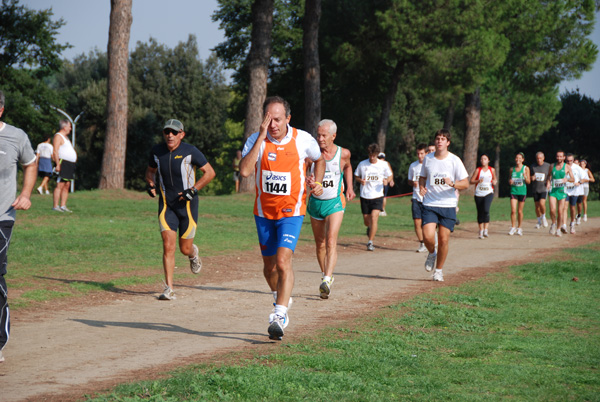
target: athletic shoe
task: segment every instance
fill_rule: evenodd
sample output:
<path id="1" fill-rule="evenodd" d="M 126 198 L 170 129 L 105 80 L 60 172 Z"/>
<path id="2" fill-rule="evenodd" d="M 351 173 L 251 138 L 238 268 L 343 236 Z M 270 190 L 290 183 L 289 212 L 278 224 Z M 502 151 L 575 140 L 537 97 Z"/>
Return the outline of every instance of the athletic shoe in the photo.
<path id="1" fill-rule="evenodd" d="M 523 236 L 523 233 L 522 228 L 518 228 L 516 234 L 520 236 Z"/>
<path id="2" fill-rule="evenodd" d="M 284 328 L 286 328 L 289 323 L 288 315 L 282 316 L 278 314 L 270 314 L 269 320 L 270 324 L 268 328 L 269 338 L 275 340 L 281 340 L 284 334 Z"/>
<path id="3" fill-rule="evenodd" d="M 42 188 L 41 186 L 37 188 L 37 190 L 41 196 L 43 193 Z"/>
<path id="4" fill-rule="evenodd" d="M 174 291 L 168 286 L 166 284 L 163 293 L 157 298 L 160 300 L 175 300 L 176 298 Z"/>
<path id="5" fill-rule="evenodd" d="M 320 298 L 324 299 L 328 299 L 331 292 L 331 287 L 334 281 L 333 277 L 330 278 L 332 279 L 328 281 L 324 279 L 323 278 L 321 285 L 319 286 Z"/>
<path id="6" fill-rule="evenodd" d="M 557 230 L 556 232 L 556 236 L 559 237 L 563 236 L 562 235 L 562 231 L 561 230 Z"/>
<path id="7" fill-rule="evenodd" d="M 378 215 L 381 216 L 387 216 L 387 213 L 384 211 L 383 211 Z"/>
<path id="8" fill-rule="evenodd" d="M 61 206 L 60 209 L 64 212 L 72 213 L 73 211 L 69 209 L 65 206 Z"/>
<path id="9" fill-rule="evenodd" d="M 421 243 L 420 246 L 416 252 L 421 253 L 426 252 L 428 251 L 425 245 L 423 244 L 425 243 Z"/>
<path id="10" fill-rule="evenodd" d="M 201 259 L 199 257 L 199 253 L 198 248 L 194 243 L 193 248 L 195 255 L 195 257 L 189 258 L 191 272 L 194 274 L 198 274 L 201 271 L 202 265 Z"/>
<path id="11" fill-rule="evenodd" d="M 580 225 L 581 223 L 582 217 L 581 219 L 581 214 L 578 214 L 576 217 L 576 221 L 575 221 L 577 225 Z"/>
<path id="12" fill-rule="evenodd" d="M 436 270 L 433 275 L 433 281 L 444 281 L 443 274 L 444 273 L 440 270 Z"/>
<path id="13" fill-rule="evenodd" d="M 488 231 L 487 229 L 484 229 L 483 236 L 487 238 L 488 236 L 489 238 Z"/>
<path id="14" fill-rule="evenodd" d="M 543 225 L 539 222 L 535 225 L 535 229 L 540 229 L 542 226 Z"/>
<path id="15" fill-rule="evenodd" d="M 374 251 L 374 246 L 372 241 L 369 241 L 366 246 L 367 246 L 367 250 L 370 251 Z"/>
<path id="16" fill-rule="evenodd" d="M 4 359 L 1 349 L 0 352 L 0 363 L 4 362 L 5 361 L 5 357 Z"/>
<path id="17" fill-rule="evenodd" d="M 54 207 L 53 206 L 52 211 L 59 212 L 63 213 L 64 211 L 59 207 Z"/>
<path id="18" fill-rule="evenodd" d="M 571 234 L 575 234 L 576 233 L 575 230 L 575 225 L 572 223 L 571 222 L 570 228 L 570 232 Z"/>
<path id="19" fill-rule="evenodd" d="M 517 232 L 517 229 L 515 227 L 511 227 L 508 233 L 508 235 L 512 236 L 513 235 Z"/>
<path id="20" fill-rule="evenodd" d="M 288 303 L 288 312 L 290 308 L 291 309 L 293 302 L 293 298 L 290 296 Z M 273 307 L 277 306 L 276 305 L 276 297 L 277 296 L 273 295 L 274 299 Z M 274 313 L 274 308 L 273 311 Z"/>
<path id="21" fill-rule="evenodd" d="M 45 193 L 47 195 L 49 195 L 50 193 L 47 189 Z"/>
<path id="22" fill-rule="evenodd" d="M 564 224 L 561 228 L 560 230 L 564 233 L 567 234 L 568 232 L 566 224 Z"/>
<path id="23" fill-rule="evenodd" d="M 431 272 L 434 269 L 436 261 L 437 255 L 437 253 L 429 253 L 426 260 L 425 265 L 425 269 L 427 272 Z"/>
<path id="24" fill-rule="evenodd" d="M 587 222 L 587 218 L 588 220 L 587 215 L 588 214 L 584 214 L 583 217 L 583 221 L 586 222 Z"/>
<path id="25" fill-rule="evenodd" d="M 555 222 L 554 224 L 553 222 L 550 228 L 549 232 L 551 235 L 555 235 L 557 231 L 556 226 Z"/>
<path id="26" fill-rule="evenodd" d="M 482 230 L 481 232 L 480 230 L 478 238 L 480 239 L 484 239 L 484 235 Z"/>
<path id="27" fill-rule="evenodd" d="M 542 223 L 544 228 L 548 227 L 548 222 L 545 215 L 543 215 L 542 218 Z"/>

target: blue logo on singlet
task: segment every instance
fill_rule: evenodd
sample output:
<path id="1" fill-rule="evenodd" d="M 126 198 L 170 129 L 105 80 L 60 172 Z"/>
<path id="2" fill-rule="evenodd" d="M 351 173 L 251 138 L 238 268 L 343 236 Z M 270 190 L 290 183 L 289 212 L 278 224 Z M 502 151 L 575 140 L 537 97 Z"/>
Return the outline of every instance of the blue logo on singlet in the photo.
<path id="1" fill-rule="evenodd" d="M 268 174 L 267 174 L 265 178 L 270 181 L 286 181 L 286 176 L 282 175 L 277 175 L 272 173 L 272 172 Z"/>

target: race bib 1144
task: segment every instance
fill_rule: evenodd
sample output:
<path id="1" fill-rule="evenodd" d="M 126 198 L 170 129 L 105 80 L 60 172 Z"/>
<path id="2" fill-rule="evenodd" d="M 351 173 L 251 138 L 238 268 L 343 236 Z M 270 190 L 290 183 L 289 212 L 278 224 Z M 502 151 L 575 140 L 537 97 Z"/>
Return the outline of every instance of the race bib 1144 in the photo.
<path id="1" fill-rule="evenodd" d="M 291 172 L 282 172 L 268 171 L 262 170 L 262 192 L 277 195 L 290 195 L 291 191 Z"/>

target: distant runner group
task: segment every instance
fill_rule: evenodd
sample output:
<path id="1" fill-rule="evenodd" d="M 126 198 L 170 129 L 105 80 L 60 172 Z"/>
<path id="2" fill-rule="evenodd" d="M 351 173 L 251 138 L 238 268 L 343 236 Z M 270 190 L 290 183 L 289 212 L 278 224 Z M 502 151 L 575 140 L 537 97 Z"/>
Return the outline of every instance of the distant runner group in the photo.
<path id="1" fill-rule="evenodd" d="M 350 151 L 335 144 L 338 128 L 334 121 L 325 118 L 318 125 L 316 139 L 308 133 L 290 126 L 291 112 L 289 103 L 281 97 L 266 98 L 263 108 L 264 119 L 258 132 L 249 137 L 234 164 L 237 177 L 255 176 L 256 195 L 254 205 L 254 216 L 263 263 L 263 274 L 273 296 L 273 309 L 269 317 L 269 338 L 281 340 L 289 323 L 289 310 L 293 303 L 294 274 L 292 261 L 305 213 L 309 213 L 316 246 L 316 254 L 322 277 L 318 289 L 321 299 L 328 299 L 331 294 L 337 257 L 337 240 L 347 201 L 355 198 L 354 181 L 360 183 L 360 204 L 367 235 L 366 250 L 374 251 L 379 218 L 384 212 L 385 186 L 393 183 L 393 172 L 377 144 L 368 145 L 368 158 L 360 162 L 353 173 Z M 433 144 L 418 144 L 416 152 L 417 160 L 409 166 L 408 184 L 412 186 L 412 215 L 419 246 L 417 252 L 428 252 L 425 262 L 425 270 L 433 273 L 433 281 L 444 281 L 443 269 L 448 253 L 450 236 L 457 222 L 459 192 L 474 184 L 480 240 L 489 237 L 490 209 L 498 176 L 487 155 L 481 155 L 480 165 L 470 177 L 461 159 L 449 151 L 451 133 L 443 129 L 436 132 Z M 149 195 L 160 195 L 158 216 L 164 245 L 165 290 L 158 299 L 173 300 L 173 275 L 176 233 L 179 229 L 179 249 L 189 257 L 191 271 L 198 274 L 202 265 L 193 241 L 196 226 L 198 205 L 197 192 L 214 178 L 214 171 L 202 153 L 194 147 L 181 141 L 185 135 L 182 122 L 169 119 L 163 131 L 165 142 L 153 148 L 146 176 Z M 576 163 L 571 155 L 558 151 L 556 164 L 544 163 L 544 156 L 540 151 L 532 168 L 524 165 L 525 158 L 522 153 L 517 154 L 509 175 L 511 190 L 511 228 L 508 235 L 522 235 L 523 210 L 528 184 L 532 183 L 537 219 L 536 228 L 547 227 L 545 199 L 550 196 L 551 234 L 566 233 L 566 205 L 571 205 L 571 233 L 575 233 L 574 225 L 579 224 L 583 207 L 583 220 L 587 220 L 587 186 L 594 179 L 584 161 Z M 196 180 L 194 167 L 198 167 L 205 173 Z"/>

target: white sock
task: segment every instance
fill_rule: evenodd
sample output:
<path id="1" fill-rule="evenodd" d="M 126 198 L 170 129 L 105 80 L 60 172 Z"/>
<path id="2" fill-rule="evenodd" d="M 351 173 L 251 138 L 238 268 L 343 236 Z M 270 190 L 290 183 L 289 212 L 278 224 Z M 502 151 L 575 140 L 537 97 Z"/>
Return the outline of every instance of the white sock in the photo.
<path id="1" fill-rule="evenodd" d="M 275 303 L 277 300 L 277 291 L 274 291 L 272 292 Z"/>
<path id="2" fill-rule="evenodd" d="M 275 307 L 275 309 L 274 313 L 283 317 L 285 317 L 287 313 L 288 309 L 289 308 L 282 305 L 277 304 Z"/>
<path id="3" fill-rule="evenodd" d="M 435 272 L 436 273 L 442 273 L 442 269 L 437 269 L 436 267 Z"/>
<path id="4" fill-rule="evenodd" d="M 329 276 L 324 276 L 323 279 L 328 282 L 331 281 L 331 277 Z"/>

